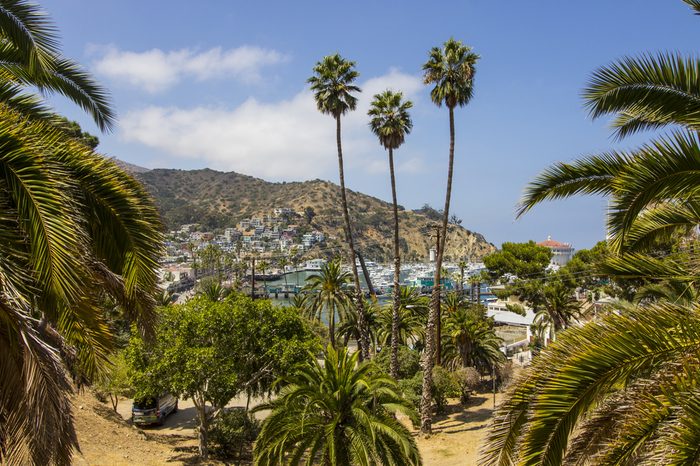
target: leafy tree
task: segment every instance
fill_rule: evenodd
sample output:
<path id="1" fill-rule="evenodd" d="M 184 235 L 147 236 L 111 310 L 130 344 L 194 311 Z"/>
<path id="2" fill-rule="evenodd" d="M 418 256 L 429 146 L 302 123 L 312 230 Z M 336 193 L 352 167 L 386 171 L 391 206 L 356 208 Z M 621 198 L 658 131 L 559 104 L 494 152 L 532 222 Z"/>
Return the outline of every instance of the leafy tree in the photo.
<path id="1" fill-rule="evenodd" d="M 304 215 L 307 222 L 310 226 L 313 220 L 313 219 L 316 215 L 315 211 L 314 211 L 313 207 L 308 206 L 304 208 Z"/>
<path id="2" fill-rule="evenodd" d="M 358 363 L 359 353 L 349 354 L 346 348 L 336 350 L 328 345 L 322 365 L 312 354 L 306 364 L 298 366 L 294 374 L 284 379 L 286 385 L 277 399 L 255 408 L 255 410 L 270 409 L 272 413 L 265 420 L 254 448 L 255 463 L 259 465 L 290 465 L 318 463 L 329 465 L 374 464 L 391 464 L 420 465 L 422 460 L 415 442 L 409 431 L 392 415 L 397 411 L 411 412 L 409 406 L 398 393 L 395 381 L 378 373 L 369 362 Z"/>
<path id="3" fill-rule="evenodd" d="M 466 106 L 472 98 L 475 66 L 479 56 L 471 51 L 471 48 L 451 38 L 444 43 L 443 48 L 435 47 L 431 49 L 428 60 L 423 66 L 425 83 L 435 85 L 431 91 L 431 99 L 438 106 L 446 105 L 449 112 L 450 142 L 446 194 L 442 222 L 442 234 L 436 260 L 433 292 L 431 299 L 431 307 L 426 332 L 426 349 L 424 355 L 424 386 L 421 405 L 421 432 L 431 433 L 430 390 L 436 343 L 441 338 L 435 331 L 440 319 L 440 273 L 442 266 L 449 215 L 454 159 L 455 132 L 454 125 L 454 109 L 458 106 Z"/>
<path id="4" fill-rule="evenodd" d="M 338 53 L 324 57 L 313 69 L 315 75 L 307 80 L 311 86 L 318 109 L 322 113 L 331 115 L 336 120 L 336 139 L 338 154 L 339 176 L 341 199 L 344 221 L 344 226 L 355 289 L 355 304 L 358 308 L 358 314 L 361 333 L 359 344 L 362 357 L 368 359 L 370 355 L 369 348 L 369 335 L 365 320 L 364 302 L 356 262 L 356 253 L 348 208 L 345 185 L 341 135 L 341 116 L 349 111 L 356 110 L 357 98 L 352 94 L 360 92 L 360 88 L 353 84 L 359 75 L 355 68 L 355 63 L 344 59 Z"/>
<path id="5" fill-rule="evenodd" d="M 513 275 L 522 278 L 537 278 L 545 275 L 545 270 L 548 266 L 552 257 L 552 253 L 550 249 L 546 247 L 537 245 L 533 240 L 525 243 L 515 243 L 509 242 L 503 243 L 501 249 L 484 257 L 484 264 L 488 270 L 490 275 L 494 280 L 502 277 L 507 274 Z"/>
<path id="6" fill-rule="evenodd" d="M 64 130 L 69 136 L 79 141 L 94 151 L 99 144 L 99 138 L 87 132 L 84 132 L 78 123 L 74 121 L 71 121 L 64 117 L 58 116 L 58 126 Z"/>
<path id="7" fill-rule="evenodd" d="M 400 264 L 399 221 L 393 153 L 404 141 L 405 137 L 412 130 L 412 123 L 408 111 L 412 106 L 412 101 L 403 101 L 403 93 L 388 90 L 380 94 L 375 95 L 368 114 L 371 118 L 370 123 L 371 130 L 378 138 L 381 144 L 388 152 L 391 182 L 394 224 L 394 277 L 391 352 L 392 355 L 390 373 L 392 377 L 396 378 L 398 373 L 398 343 L 400 296 Z"/>
<path id="8" fill-rule="evenodd" d="M 0 164 L 0 319 L 3 323 L 0 333 L 0 394 L 0 464 L 28 464 L 69 463 L 77 445 L 68 395 L 72 388 L 66 374 L 70 373 L 93 379 L 104 368 L 113 339 L 101 308 L 103 295 L 94 291 L 102 289 L 119 303 L 130 320 L 138 322 L 142 331 L 150 330 L 158 262 L 161 246 L 160 222 L 155 207 L 143 187 L 113 163 L 67 134 L 56 116 L 31 89 L 39 89 L 45 94 L 62 94 L 88 112 L 101 130 L 111 128 L 115 120 L 106 91 L 74 62 L 60 55 L 56 30 L 38 6 L 23 0 L 0 1 Z"/>
<path id="9" fill-rule="evenodd" d="M 117 412 L 118 404 L 120 396 L 131 396 L 133 393 L 133 388 L 130 382 L 128 374 L 128 366 L 123 353 L 120 352 L 115 354 L 110 360 L 111 365 L 108 370 L 101 374 L 96 383 L 95 388 L 100 394 L 108 396 L 112 405 L 114 412 Z"/>
<path id="10" fill-rule="evenodd" d="M 141 395 L 149 395 L 165 388 L 176 396 L 193 399 L 197 414 L 200 457 L 206 459 L 208 455 L 208 431 L 213 418 L 234 397 L 241 393 L 252 395 L 270 394 L 274 380 L 306 357 L 306 353 L 315 348 L 315 340 L 308 329 L 293 309 L 275 307 L 267 300 L 254 300 L 238 295 L 223 301 L 213 302 L 203 297 L 196 297 L 184 304 L 163 308 L 154 348 L 146 348 L 140 338 L 134 338 L 129 351 L 134 383 Z"/>

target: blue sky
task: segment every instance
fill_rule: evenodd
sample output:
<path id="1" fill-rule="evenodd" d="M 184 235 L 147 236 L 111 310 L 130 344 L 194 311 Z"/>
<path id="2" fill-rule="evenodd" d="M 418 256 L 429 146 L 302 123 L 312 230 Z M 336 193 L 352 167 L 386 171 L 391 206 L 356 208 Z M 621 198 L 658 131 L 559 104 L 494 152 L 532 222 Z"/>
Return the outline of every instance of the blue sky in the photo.
<path id="1" fill-rule="evenodd" d="M 526 184 L 551 163 L 614 148 L 633 148 L 649 138 L 647 133 L 618 143 L 611 138 L 607 120 L 590 121 L 579 94 L 593 70 L 623 56 L 665 49 L 693 53 L 700 30 L 700 21 L 681 0 L 507 1 L 467 0 L 429 3 L 414 1 L 355 2 L 301 1 L 136 1 L 53 0 L 41 2 L 60 30 L 64 54 L 84 64 L 111 92 L 120 120 L 114 133 L 101 136 L 100 151 L 146 168 L 209 168 L 243 173 L 274 181 L 322 178 L 337 182 L 334 122 L 317 113 L 305 82 L 317 60 L 336 51 L 356 62 L 363 91 L 358 110 L 343 120 L 347 187 L 390 201 L 387 156 L 367 128 L 366 108 L 373 94 L 388 88 L 404 91 L 413 101 L 414 130 L 397 152 L 399 204 L 416 209 L 427 203 L 443 207 L 449 136 L 447 111 L 430 103 L 429 89 L 421 84 L 421 68 L 429 49 L 454 36 L 480 53 L 473 102 L 456 112 L 456 155 L 452 210 L 467 228 L 483 233 L 490 242 L 542 240 L 548 235 L 581 249 L 604 238 L 604 198 L 579 198 L 543 204 L 521 219 L 514 221 L 515 206 Z M 57 109 L 97 135 L 97 129 L 81 111 L 61 98 L 50 99 Z"/>

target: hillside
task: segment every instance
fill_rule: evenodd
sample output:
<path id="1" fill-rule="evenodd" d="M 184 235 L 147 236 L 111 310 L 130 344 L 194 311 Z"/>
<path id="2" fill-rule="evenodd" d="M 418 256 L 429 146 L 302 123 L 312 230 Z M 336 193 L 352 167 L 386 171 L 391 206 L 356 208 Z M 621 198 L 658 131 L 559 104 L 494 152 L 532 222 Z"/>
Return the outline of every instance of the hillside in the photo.
<path id="1" fill-rule="evenodd" d="M 334 251 L 333 246 L 340 247 L 343 235 L 339 188 L 335 184 L 321 180 L 273 183 L 233 172 L 224 173 L 208 169 L 196 170 L 155 169 L 135 174 L 155 197 L 168 230 L 185 223 L 201 223 L 205 229 L 215 229 L 233 226 L 242 219 L 269 213 L 276 207 L 288 207 L 300 212 L 310 206 L 315 213 L 311 226 L 323 232 L 328 239 L 329 251 Z M 360 249 L 369 260 L 388 261 L 392 256 L 392 215 L 391 204 L 376 198 L 349 190 L 348 197 L 350 213 Z M 400 215 L 403 256 L 408 260 L 421 260 L 426 259 L 431 242 L 427 226 L 435 223 L 433 211 L 413 211 L 401 210 Z M 449 233 L 446 254 L 449 258 L 479 258 L 495 249 L 483 236 L 454 225 Z M 300 224 L 307 221 L 300 217 Z"/>

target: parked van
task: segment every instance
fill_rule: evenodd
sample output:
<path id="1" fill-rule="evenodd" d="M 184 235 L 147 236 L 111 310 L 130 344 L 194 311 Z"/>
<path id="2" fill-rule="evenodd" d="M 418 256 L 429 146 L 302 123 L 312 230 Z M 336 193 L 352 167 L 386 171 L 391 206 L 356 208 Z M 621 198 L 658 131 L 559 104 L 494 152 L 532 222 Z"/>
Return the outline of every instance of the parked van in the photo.
<path id="1" fill-rule="evenodd" d="M 163 425 L 165 418 L 171 413 L 177 412 L 178 408 L 178 399 L 169 393 L 166 393 L 157 398 L 151 397 L 140 399 L 135 399 L 132 408 L 132 421 L 134 425 Z"/>

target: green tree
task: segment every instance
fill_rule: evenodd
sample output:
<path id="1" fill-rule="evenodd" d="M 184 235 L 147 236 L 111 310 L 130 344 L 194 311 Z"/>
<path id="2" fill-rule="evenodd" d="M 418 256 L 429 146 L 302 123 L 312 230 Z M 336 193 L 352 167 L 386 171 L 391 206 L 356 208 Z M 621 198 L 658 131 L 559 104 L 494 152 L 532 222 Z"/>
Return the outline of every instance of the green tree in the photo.
<path id="1" fill-rule="evenodd" d="M 370 117 L 370 127 L 372 131 L 378 138 L 381 144 L 388 152 L 392 194 L 394 225 L 394 269 L 393 306 L 390 375 L 396 379 L 398 372 L 398 341 L 400 297 L 400 263 L 399 222 L 393 151 L 402 145 L 406 136 L 412 130 L 412 122 L 408 111 L 412 106 L 412 101 L 403 101 L 403 93 L 388 90 L 380 94 L 375 95 L 368 113 Z"/>
<path id="2" fill-rule="evenodd" d="M 355 289 L 355 304 L 358 308 L 358 314 L 361 333 L 359 344 L 362 357 L 368 359 L 370 355 L 369 348 L 370 344 L 368 331 L 366 327 L 363 294 L 360 284 L 356 261 L 356 254 L 349 214 L 345 185 L 341 133 L 341 116 L 356 108 L 357 98 L 352 94 L 360 92 L 360 88 L 353 84 L 359 75 L 355 68 L 355 63 L 344 59 L 338 53 L 324 57 L 314 68 L 314 76 L 308 79 L 319 111 L 332 116 L 336 122 L 336 140 L 337 146 L 341 200 L 344 220 L 344 226 Z"/>
<path id="3" fill-rule="evenodd" d="M 424 377 L 421 406 L 421 432 L 430 433 L 432 424 L 430 391 L 434 362 L 436 355 L 436 342 L 442 337 L 436 334 L 436 328 L 440 319 L 440 274 L 442 266 L 449 215 L 454 161 L 455 132 L 454 125 L 454 109 L 458 106 L 466 106 L 472 98 L 475 66 L 479 56 L 471 51 L 471 48 L 453 39 L 448 39 L 442 48 L 436 47 L 431 49 L 428 60 L 423 66 L 425 83 L 434 86 L 431 92 L 431 99 L 438 106 L 446 105 L 449 112 L 450 142 L 445 205 L 442 215 L 442 234 L 436 260 L 433 292 L 431 298 L 431 310 L 428 318 L 423 366 Z"/>
<path id="4" fill-rule="evenodd" d="M 326 465 L 348 466 L 354 464 L 387 464 L 420 465 L 421 459 L 415 441 L 407 429 L 392 415 L 397 411 L 410 412 L 410 408 L 400 395 L 395 380 L 383 376 L 368 362 L 358 363 L 358 353 L 350 355 L 345 347 L 336 351 L 331 345 L 326 350 L 323 365 L 311 354 L 307 363 L 298 367 L 294 374 L 284 379 L 285 386 L 278 399 L 254 409 L 269 409 L 273 411 L 264 422 L 254 448 L 255 465 L 291 465 L 316 463 Z"/>
<path id="5" fill-rule="evenodd" d="M 109 397 L 114 412 L 117 412 L 119 397 L 124 396 L 131 396 L 133 393 L 133 388 L 130 382 L 128 372 L 128 366 L 125 358 L 123 352 L 117 352 L 110 359 L 110 364 L 109 369 L 102 373 L 96 382 L 95 389 L 100 393 Z"/>
<path id="6" fill-rule="evenodd" d="M 401 287 L 400 292 L 400 300 L 398 326 L 398 330 L 396 333 L 396 338 L 398 346 L 406 346 L 424 341 L 425 335 L 425 329 L 429 307 L 429 302 L 427 298 L 420 295 L 419 290 L 407 287 Z M 378 318 L 378 342 L 383 347 L 391 343 L 394 336 L 394 321 L 393 302 L 391 306 L 385 306 L 380 312 Z"/>
<path id="7" fill-rule="evenodd" d="M 102 290 L 120 304 L 126 316 L 148 333 L 153 313 L 157 263 L 162 245 L 159 218 L 152 201 L 141 185 L 113 163 L 69 135 L 60 125 L 60 120 L 31 89 L 39 89 L 46 94 L 62 94 L 88 112 L 101 129 L 111 129 L 115 119 L 105 90 L 74 62 L 60 55 L 56 29 L 37 6 L 23 0 L 0 1 L 0 103 L 0 304 L 0 364 L 3 368 L 0 383 L 0 463 L 30 464 L 69 463 L 77 445 L 68 395 L 72 388 L 65 371 L 92 379 L 104 368 L 113 339 L 101 308 Z"/>
<path id="8" fill-rule="evenodd" d="M 445 314 L 445 326 L 443 350 L 445 365 L 453 369 L 471 367 L 476 367 L 483 372 L 492 368 L 497 364 L 505 360 L 504 354 L 499 350 L 503 341 L 495 333 L 492 320 L 487 318 L 484 306 L 480 305 L 467 306 L 458 306 L 454 311 Z"/>
<path id="9" fill-rule="evenodd" d="M 484 257 L 483 261 L 492 279 L 498 279 L 507 274 L 513 275 L 520 278 L 537 278 L 545 275 L 545 270 L 550 263 L 552 253 L 550 249 L 546 247 L 537 245 L 534 241 L 529 241 L 525 243 L 515 243 L 509 242 L 503 243 L 500 250 L 492 253 Z"/>
<path id="10" fill-rule="evenodd" d="M 305 359 L 307 352 L 316 348 L 315 340 L 296 312 L 292 309 L 274 307 L 268 300 L 254 300 L 238 295 L 223 301 L 213 302 L 203 297 L 196 297 L 184 304 L 163 308 L 154 347 L 148 349 L 140 338 L 132 339 L 129 351 L 134 384 L 142 397 L 164 389 L 179 397 L 192 399 L 197 412 L 199 447 L 200 456 L 205 460 L 208 455 L 208 432 L 212 419 L 234 397 L 242 393 L 253 395 L 270 394 L 274 380 Z"/>
<path id="11" fill-rule="evenodd" d="M 349 305 L 350 299 L 345 287 L 350 283 L 351 278 L 349 272 L 343 272 L 341 268 L 341 264 L 339 259 L 334 259 L 324 264 L 321 269 L 320 273 L 310 275 L 306 280 L 306 284 L 304 290 L 311 293 L 309 308 L 314 317 L 320 320 L 324 310 L 327 315 L 330 340 L 331 345 L 335 347 L 335 340 L 336 334 L 335 327 L 336 315 Z"/>

